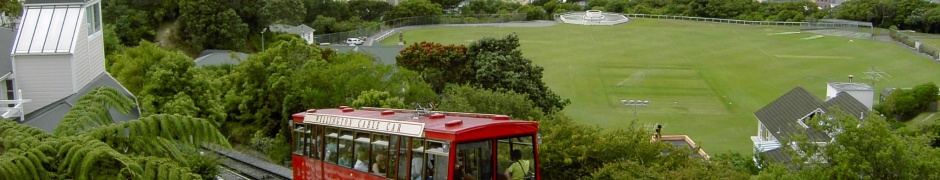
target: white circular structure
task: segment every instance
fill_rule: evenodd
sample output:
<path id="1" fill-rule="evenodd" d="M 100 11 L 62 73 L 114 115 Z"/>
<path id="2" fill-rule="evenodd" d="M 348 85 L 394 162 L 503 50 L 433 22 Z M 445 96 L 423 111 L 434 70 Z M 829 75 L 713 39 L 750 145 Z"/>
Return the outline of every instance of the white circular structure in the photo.
<path id="1" fill-rule="evenodd" d="M 628 22 L 629 20 L 626 16 L 616 13 L 605 13 L 601 11 L 597 10 L 590 10 L 583 12 L 575 12 L 558 15 L 557 19 L 564 23 L 586 25 L 614 25 Z"/>

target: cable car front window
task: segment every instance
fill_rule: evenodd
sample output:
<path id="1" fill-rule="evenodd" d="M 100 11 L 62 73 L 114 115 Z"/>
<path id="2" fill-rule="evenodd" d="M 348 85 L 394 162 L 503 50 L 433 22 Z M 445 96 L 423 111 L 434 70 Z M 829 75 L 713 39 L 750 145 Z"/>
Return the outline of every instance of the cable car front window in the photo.
<path id="1" fill-rule="evenodd" d="M 527 135 L 528 136 L 523 136 L 499 139 L 497 142 L 497 163 L 499 175 L 504 176 L 511 180 L 534 179 L 536 170 L 535 169 L 535 157 L 534 159 L 535 150 L 533 146 L 533 136 Z"/>
<path id="2" fill-rule="evenodd" d="M 454 179 L 460 180 L 473 179 L 492 179 L 493 168 L 492 167 L 492 140 L 484 140 L 486 141 L 481 141 L 466 143 L 461 143 L 456 146 L 457 150 L 456 161 L 454 164 Z"/>

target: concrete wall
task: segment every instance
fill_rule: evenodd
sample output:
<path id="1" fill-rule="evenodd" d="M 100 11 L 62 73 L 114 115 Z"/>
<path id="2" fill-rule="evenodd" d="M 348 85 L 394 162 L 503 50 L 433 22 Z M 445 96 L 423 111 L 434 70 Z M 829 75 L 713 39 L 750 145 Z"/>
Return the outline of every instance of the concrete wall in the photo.
<path id="1" fill-rule="evenodd" d="M 64 54 L 60 55 L 24 55 L 13 57 L 15 78 L 15 87 L 22 90 L 23 94 L 23 99 L 31 99 L 32 102 L 26 103 L 24 109 L 25 113 L 29 113 L 72 94 L 77 89 L 72 86 L 72 68 L 71 61 L 72 55 Z"/>

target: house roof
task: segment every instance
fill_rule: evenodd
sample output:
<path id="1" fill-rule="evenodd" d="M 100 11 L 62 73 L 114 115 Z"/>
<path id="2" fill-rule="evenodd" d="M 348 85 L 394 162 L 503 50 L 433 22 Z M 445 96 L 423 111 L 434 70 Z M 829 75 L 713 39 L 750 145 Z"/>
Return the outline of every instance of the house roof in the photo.
<path id="1" fill-rule="evenodd" d="M 285 33 L 296 34 L 301 35 L 307 33 L 315 32 L 315 29 L 312 28 L 306 25 L 302 24 L 295 26 L 283 24 L 275 24 L 269 26 L 269 29 L 274 32 L 280 32 Z"/>
<path id="2" fill-rule="evenodd" d="M 822 109 L 822 102 L 802 87 L 796 87 L 761 109 L 754 113 L 760 122 L 778 139 L 787 137 L 791 134 L 800 133 L 803 127 L 798 124 L 798 120 L 818 109 Z M 812 139 L 817 140 L 828 140 L 829 138 L 827 134 L 817 131 L 807 131 L 807 136 Z"/>
<path id="3" fill-rule="evenodd" d="M 847 82 L 827 82 L 827 84 L 828 84 L 834 88 L 839 91 L 852 91 L 869 90 L 873 90 L 873 88 L 869 85 L 865 83 Z"/>
<path id="4" fill-rule="evenodd" d="M 754 114 L 763 125 L 778 139 L 786 139 L 790 134 L 801 133 L 804 127 L 797 123 L 800 119 L 819 109 L 826 113 L 830 107 L 837 107 L 847 113 L 851 114 L 860 119 L 864 117 L 864 113 L 868 113 L 868 108 L 849 94 L 845 92 L 840 92 L 836 97 L 824 102 L 818 99 L 802 87 L 796 87 L 782 96 L 756 112 Z M 826 133 L 810 129 L 807 129 L 806 134 L 810 139 L 817 142 L 826 141 L 831 139 Z"/>
<path id="5" fill-rule="evenodd" d="M 830 99 L 824 103 L 824 107 L 837 107 L 846 113 L 851 114 L 859 119 L 865 118 L 864 117 L 863 113 L 868 113 L 868 108 L 862 103 L 853 97 L 849 94 L 845 92 L 839 92 L 836 97 Z M 828 109 L 824 109 L 824 111 L 828 111 Z"/>
<path id="6" fill-rule="evenodd" d="M 14 42 L 15 35 L 16 35 L 13 29 L 7 28 L 0 28 L 0 76 L 8 73 L 12 71 L 12 61 L 11 56 L 12 46 Z"/>
<path id="7" fill-rule="evenodd" d="M 791 161 L 791 156 L 785 152 L 783 148 L 778 148 L 776 149 L 764 152 L 759 153 L 765 161 L 781 163 L 785 164 Z"/>
<path id="8" fill-rule="evenodd" d="M 14 55 L 21 54 L 65 53 L 72 53 L 74 44 L 81 22 L 82 4 L 77 5 L 47 6 L 25 6 L 15 43 L 13 53 Z"/>
<path id="9" fill-rule="evenodd" d="M 53 132 L 64 116 L 76 103 L 78 99 L 97 87 L 106 86 L 114 88 L 120 91 L 121 93 L 137 102 L 136 97 L 127 90 L 117 81 L 106 72 L 103 72 L 87 85 L 83 87 L 77 92 L 41 108 L 26 115 L 23 122 L 25 124 L 42 129 L 48 132 Z M 116 122 L 121 122 L 136 119 L 140 117 L 140 111 L 138 106 L 134 106 L 127 115 L 112 108 L 109 110 L 112 118 Z"/>
<path id="10" fill-rule="evenodd" d="M 340 53 L 346 53 L 351 51 L 355 51 L 370 54 L 378 59 L 382 64 L 391 65 L 396 64 L 396 58 L 404 48 L 403 46 L 323 46 L 328 47 L 333 49 Z"/>
<path id="11" fill-rule="evenodd" d="M 84 0 L 25 0 L 27 1 L 23 4 L 64 4 L 83 3 L 86 1 Z"/>
<path id="12" fill-rule="evenodd" d="M 222 65 L 226 64 L 235 65 L 248 58 L 248 54 L 239 52 L 234 52 L 227 50 L 204 50 L 197 59 L 194 60 L 197 67 L 213 65 Z"/>

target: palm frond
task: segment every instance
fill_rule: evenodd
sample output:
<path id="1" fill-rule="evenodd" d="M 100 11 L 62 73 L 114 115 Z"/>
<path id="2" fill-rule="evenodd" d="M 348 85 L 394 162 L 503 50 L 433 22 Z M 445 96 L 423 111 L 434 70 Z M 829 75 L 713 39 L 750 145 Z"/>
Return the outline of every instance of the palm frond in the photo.
<path id="1" fill-rule="evenodd" d="M 133 108 L 134 104 L 133 100 L 125 96 L 116 89 L 108 87 L 98 87 L 81 97 L 63 118 L 60 124 L 55 130 L 53 134 L 58 135 L 73 135 L 92 127 L 110 124 L 113 124 L 113 120 L 110 115 L 109 110 L 111 107 L 122 113 L 128 113 Z"/>

